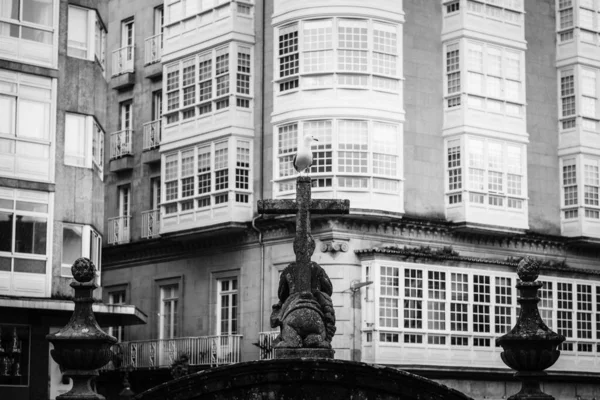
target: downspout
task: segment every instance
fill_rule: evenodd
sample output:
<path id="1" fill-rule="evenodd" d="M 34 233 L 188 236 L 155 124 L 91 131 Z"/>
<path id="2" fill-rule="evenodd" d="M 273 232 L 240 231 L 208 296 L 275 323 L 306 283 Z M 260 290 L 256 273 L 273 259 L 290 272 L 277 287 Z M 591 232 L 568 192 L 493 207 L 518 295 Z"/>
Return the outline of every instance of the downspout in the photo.
<path id="1" fill-rule="evenodd" d="M 262 217 L 261 215 L 258 215 L 252 219 L 252 228 L 257 232 L 259 236 L 260 256 L 260 303 L 259 307 L 260 317 L 260 321 L 259 334 L 264 328 L 264 286 L 264 251 L 263 232 L 255 226 L 256 220 Z"/>
<path id="2" fill-rule="evenodd" d="M 265 124 L 265 69 L 266 25 L 266 0 L 262 1 L 262 44 L 261 55 L 262 59 L 261 78 L 260 82 L 261 86 L 260 124 L 260 132 L 261 138 L 259 174 L 259 196 L 261 201 L 264 197 L 264 162 L 265 140 L 265 134 L 264 130 Z M 256 227 L 256 220 L 262 216 L 258 215 L 252 221 L 252 228 L 259 233 L 260 259 L 260 303 L 259 307 L 260 317 L 260 331 L 264 330 L 264 294 L 265 286 L 264 279 L 265 271 L 264 244 L 262 231 Z"/>

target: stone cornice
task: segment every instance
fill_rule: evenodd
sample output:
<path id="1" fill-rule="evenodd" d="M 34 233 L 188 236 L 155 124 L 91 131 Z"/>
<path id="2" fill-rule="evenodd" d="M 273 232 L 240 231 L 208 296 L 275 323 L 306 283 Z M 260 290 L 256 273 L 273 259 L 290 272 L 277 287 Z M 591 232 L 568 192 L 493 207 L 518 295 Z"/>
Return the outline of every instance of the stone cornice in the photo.
<path id="1" fill-rule="evenodd" d="M 522 234 L 493 231 L 488 232 L 480 230 L 472 231 L 462 229 L 456 230 L 456 224 L 437 218 L 425 218 L 406 216 L 402 219 L 373 216 L 350 215 L 332 218 L 331 216 L 312 216 L 312 231 L 315 238 L 326 240 L 358 238 L 367 238 L 392 245 L 406 243 L 428 245 L 439 247 L 452 245 L 456 248 L 476 247 L 481 250 L 497 251 L 501 254 L 519 256 L 526 254 L 541 257 L 567 258 L 580 257 L 586 260 L 600 258 L 600 246 L 576 247 L 569 246 L 569 238 L 528 231 Z M 122 245 L 104 247 L 104 268 L 109 268 L 181 258 L 194 254 L 212 253 L 233 247 L 258 246 L 260 230 L 264 244 L 272 244 L 279 241 L 291 241 L 295 231 L 294 216 L 278 216 L 276 217 L 259 217 L 255 223 L 258 231 L 254 230 L 250 221 L 241 230 L 239 224 L 235 229 L 224 226 L 219 229 L 205 232 L 199 231 L 172 237 L 144 240 Z"/>

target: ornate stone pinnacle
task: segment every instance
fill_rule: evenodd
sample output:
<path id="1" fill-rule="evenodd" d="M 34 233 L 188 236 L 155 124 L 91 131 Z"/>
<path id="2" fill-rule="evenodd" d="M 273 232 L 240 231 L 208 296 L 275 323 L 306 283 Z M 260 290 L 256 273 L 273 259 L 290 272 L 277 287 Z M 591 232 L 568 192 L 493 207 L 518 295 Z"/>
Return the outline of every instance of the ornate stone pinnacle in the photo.
<path id="1" fill-rule="evenodd" d="M 77 282 L 83 283 L 92 281 L 94 279 L 96 272 L 96 268 L 94 264 L 90 259 L 82 257 L 77 259 L 73 264 L 71 268 L 72 274 L 74 278 Z"/>
<path id="2" fill-rule="evenodd" d="M 519 262 L 517 269 L 517 273 L 520 279 L 524 282 L 534 282 L 538 278 L 541 264 L 539 260 L 531 256 L 527 256 Z"/>

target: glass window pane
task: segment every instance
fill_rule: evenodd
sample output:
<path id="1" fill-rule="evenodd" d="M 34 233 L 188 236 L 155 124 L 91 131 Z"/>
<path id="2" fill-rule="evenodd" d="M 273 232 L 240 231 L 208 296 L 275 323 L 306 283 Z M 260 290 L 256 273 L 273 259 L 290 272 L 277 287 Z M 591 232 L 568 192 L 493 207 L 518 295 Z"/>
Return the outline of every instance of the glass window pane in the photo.
<path id="1" fill-rule="evenodd" d="M 19 13 L 19 0 L 0 0 L 0 17 L 13 19 L 17 20 Z"/>
<path id="2" fill-rule="evenodd" d="M 31 143 L 16 141 L 16 153 L 24 156 L 41 158 L 48 159 L 49 155 L 50 145 Z"/>
<path id="3" fill-rule="evenodd" d="M 85 165 L 85 125 L 86 116 L 71 114 L 67 113 L 65 121 L 65 163 L 71 165 L 73 164 L 81 166 Z"/>
<path id="4" fill-rule="evenodd" d="M 14 135 L 15 109 L 16 99 L 11 96 L 6 96 L 0 95 L 0 115 L 2 115 L 2 118 L 0 118 L 0 134 L 7 135 Z M 0 27 L 0 31 L 3 29 Z"/>
<path id="5" fill-rule="evenodd" d="M 21 37 L 24 39 L 46 44 L 52 44 L 52 34 L 46 31 L 22 26 L 21 29 Z"/>
<path id="6" fill-rule="evenodd" d="M 53 0 L 22 0 L 23 16 L 23 21 L 31 22 L 36 24 L 48 26 L 53 26 Z"/>
<path id="7" fill-rule="evenodd" d="M 6 251 L 10 252 L 11 250 L 13 239 L 13 230 L 12 226 L 13 222 L 13 214 L 9 213 L 0 213 L 0 251 Z"/>
<path id="8" fill-rule="evenodd" d="M 33 254 L 46 254 L 47 219 L 42 217 L 23 216 L 19 215 L 16 218 L 15 251 L 17 252 Z"/>
<path id="9" fill-rule="evenodd" d="M 63 228 L 62 262 L 63 264 L 67 264 L 71 265 L 77 259 L 82 256 L 82 226 L 66 225 Z"/>
<path id="10" fill-rule="evenodd" d="M 39 274 L 46 274 L 46 261 L 42 260 L 38 260 L 22 259 L 14 258 L 14 272 L 34 273 Z"/>
<path id="11" fill-rule="evenodd" d="M 0 271 L 5 271 L 10 272 L 11 270 L 11 266 L 12 258 L 0 257 Z"/>
<path id="12" fill-rule="evenodd" d="M 47 140 L 49 136 L 49 105 L 50 104 L 27 100 L 19 100 L 19 110 L 18 125 L 19 127 L 18 136 Z M 36 115 L 36 118 L 31 118 L 32 115 Z"/>
<path id="13" fill-rule="evenodd" d="M 6 23 L 4 22 L 0 22 L 0 36 L 6 36 L 18 38 L 19 36 L 19 25 Z"/>
<path id="14" fill-rule="evenodd" d="M 17 201 L 16 204 L 16 209 L 19 210 L 37 212 L 43 213 L 47 213 L 48 211 L 48 206 L 47 204 L 37 203 L 22 201 Z"/>
<path id="15" fill-rule="evenodd" d="M 87 56 L 88 30 L 87 22 L 88 20 L 88 11 L 77 7 L 69 7 L 68 14 L 68 55 L 77 57 L 86 58 Z"/>

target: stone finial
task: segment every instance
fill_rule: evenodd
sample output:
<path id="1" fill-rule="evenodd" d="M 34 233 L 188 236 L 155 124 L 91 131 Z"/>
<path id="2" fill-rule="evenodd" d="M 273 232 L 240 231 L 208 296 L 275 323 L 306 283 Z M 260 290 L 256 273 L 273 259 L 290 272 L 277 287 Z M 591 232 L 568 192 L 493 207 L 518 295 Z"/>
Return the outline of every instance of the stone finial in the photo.
<path id="1" fill-rule="evenodd" d="M 87 258 L 83 257 L 77 259 L 73 264 L 71 268 L 72 274 L 74 278 L 77 282 L 84 283 L 89 282 L 93 280 L 96 274 L 96 268 L 93 262 Z"/>
<path id="2" fill-rule="evenodd" d="M 533 282 L 538 278 L 540 269 L 541 263 L 538 259 L 528 256 L 527 256 L 518 263 L 517 269 L 517 273 L 520 279 L 525 282 Z"/>

